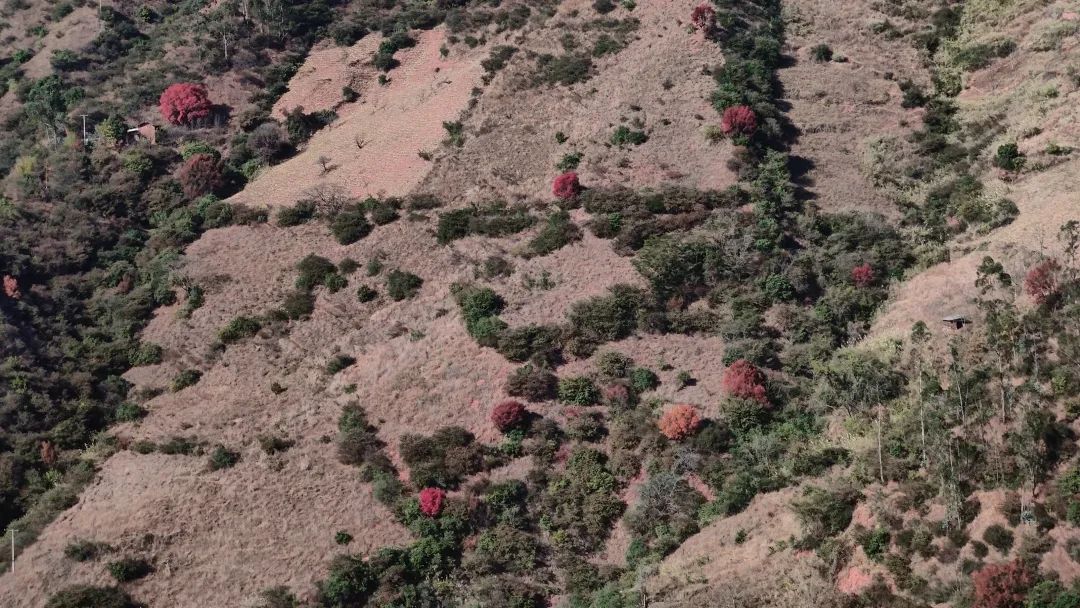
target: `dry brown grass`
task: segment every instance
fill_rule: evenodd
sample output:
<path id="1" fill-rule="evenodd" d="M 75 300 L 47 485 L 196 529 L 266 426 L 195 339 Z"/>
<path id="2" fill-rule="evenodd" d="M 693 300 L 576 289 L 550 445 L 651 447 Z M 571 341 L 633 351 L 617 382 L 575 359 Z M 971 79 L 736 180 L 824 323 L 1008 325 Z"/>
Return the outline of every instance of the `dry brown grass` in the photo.
<path id="1" fill-rule="evenodd" d="M 315 52 L 300 70 L 293 90 L 274 107 L 276 112 L 302 105 L 307 112 L 333 107 L 341 95 L 341 88 L 349 83 L 361 94 L 358 102 L 338 107 L 339 119 L 315 134 L 298 156 L 264 171 L 232 200 L 249 204 L 274 206 L 293 205 L 310 187 L 321 184 L 339 185 L 355 196 L 405 194 L 417 185 L 432 166 L 418 152 L 435 150 L 446 135 L 442 122 L 456 120 L 480 81 L 482 49 L 441 58 L 439 51 L 446 37 L 443 28 L 419 33 L 417 46 L 398 52 L 401 65 L 389 73 L 390 83 L 381 87 L 376 81 L 377 73 L 366 65 L 378 40 L 373 37 L 365 38 L 349 49 L 330 48 Z M 326 156 L 335 169 L 322 175 L 317 159 Z"/>

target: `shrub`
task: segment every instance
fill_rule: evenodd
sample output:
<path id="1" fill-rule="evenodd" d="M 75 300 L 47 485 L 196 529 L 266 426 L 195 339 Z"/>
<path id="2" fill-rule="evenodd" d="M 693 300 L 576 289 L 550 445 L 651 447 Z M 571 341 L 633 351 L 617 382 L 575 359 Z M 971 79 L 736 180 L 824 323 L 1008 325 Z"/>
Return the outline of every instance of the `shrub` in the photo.
<path id="1" fill-rule="evenodd" d="M 1032 575 L 1023 564 L 1018 561 L 1013 561 L 1008 563 L 987 565 L 972 575 L 974 590 L 974 597 L 973 608 L 1020 608 L 1023 604 L 1026 592 L 1031 586 L 1034 581 Z"/>
<path id="2" fill-rule="evenodd" d="M 658 425 L 661 433 L 666 437 L 672 440 L 680 440 L 694 434 L 701 424 L 701 419 L 695 408 L 689 405 L 679 404 L 669 409 L 659 418 Z"/>
<path id="3" fill-rule="evenodd" d="M 209 154 L 196 154 L 188 159 L 181 168 L 178 175 L 178 179 L 185 195 L 189 198 L 194 199 L 207 194 L 211 194 L 218 190 L 224 184 L 219 160 Z"/>
<path id="4" fill-rule="evenodd" d="M 815 548 L 824 540 L 845 530 L 850 523 L 856 502 L 858 498 L 858 493 L 845 488 L 830 490 L 812 486 L 804 487 L 803 496 L 791 505 L 801 521 L 804 536 L 799 544 L 806 548 Z"/>
<path id="5" fill-rule="evenodd" d="M 499 334 L 495 346 L 496 350 L 510 361 L 521 362 L 531 360 L 541 363 L 555 363 L 560 356 L 562 333 L 560 328 L 556 326 L 527 325 L 510 329 L 503 329 Z"/>
<path id="6" fill-rule="evenodd" d="M 208 97 L 207 90 L 204 85 L 189 83 L 178 83 L 169 86 L 164 90 L 159 99 L 159 109 L 164 119 L 172 124 L 181 125 L 188 125 L 207 118 L 212 114 L 212 104 Z"/>
<path id="7" fill-rule="evenodd" d="M 638 314 L 644 307 L 647 300 L 647 294 L 642 289 L 627 285 L 616 285 L 610 288 L 609 296 L 598 296 L 572 304 L 568 319 L 574 335 L 587 345 L 595 345 L 628 337 L 637 326 Z"/>
<path id="8" fill-rule="evenodd" d="M 433 518 L 439 516 L 443 510 L 446 492 L 439 488 L 429 487 L 423 489 L 419 494 L 420 511 L 425 515 Z"/>
<path id="9" fill-rule="evenodd" d="M 705 3 L 699 5 L 692 10 L 690 19 L 692 24 L 699 30 L 708 34 L 713 32 L 716 27 L 716 13 L 715 9 Z"/>
<path id="10" fill-rule="evenodd" d="M 521 397 L 533 401 L 543 401 L 553 398 L 556 393 L 557 379 L 549 370 L 529 364 L 511 372 L 507 380 L 505 388 L 507 393 L 512 396 Z"/>
<path id="11" fill-rule="evenodd" d="M 181 158 L 185 161 L 198 154 L 208 154 L 220 159 L 220 153 L 213 147 L 209 144 L 203 141 L 196 140 L 188 142 L 182 145 L 180 149 Z"/>
<path id="12" fill-rule="evenodd" d="M 285 110 L 285 130 L 288 135 L 289 143 L 293 146 L 297 146 L 307 141 L 316 132 L 332 122 L 338 116 L 333 110 L 323 110 L 305 114 L 300 106 L 291 111 Z"/>
<path id="13" fill-rule="evenodd" d="M 159 345 L 147 342 L 140 342 L 137 348 L 132 351 L 129 357 L 129 364 L 135 366 L 150 365 L 160 363 L 163 357 L 164 349 Z"/>
<path id="14" fill-rule="evenodd" d="M 251 317 L 243 316 L 239 316 L 230 321 L 228 325 L 219 332 L 218 336 L 222 343 L 229 344 L 256 335 L 261 328 L 261 324 L 259 320 Z"/>
<path id="15" fill-rule="evenodd" d="M 365 203 L 365 207 L 371 212 L 371 219 L 373 223 L 380 226 L 389 224 L 399 219 L 398 207 L 395 200 L 388 200 L 368 199 Z"/>
<path id="16" fill-rule="evenodd" d="M 575 198 L 582 190 L 577 172 L 569 171 L 555 178 L 552 189 L 554 196 L 562 200 L 567 200 Z"/>
<path id="17" fill-rule="evenodd" d="M 557 169 L 565 172 L 572 171 L 578 167 L 583 157 L 583 153 L 579 152 L 572 152 L 564 155 L 556 165 Z"/>
<path id="18" fill-rule="evenodd" d="M 395 269 L 388 274 L 387 281 L 387 293 L 393 300 L 398 301 L 415 297 L 424 282 L 419 276 L 411 273 Z"/>
<path id="19" fill-rule="evenodd" d="M 123 402 L 116 407 L 114 415 L 116 420 L 120 422 L 132 422 L 143 418 L 148 413 L 146 409 L 136 404 L 128 402 Z"/>
<path id="20" fill-rule="evenodd" d="M 327 608 L 342 608 L 350 606 L 364 606 L 378 585 L 378 579 L 367 563 L 359 557 L 348 555 L 337 556 L 331 563 L 327 579 L 318 583 L 318 604 Z"/>
<path id="21" fill-rule="evenodd" d="M 524 405 L 515 400 L 504 400 L 496 405 L 491 412 L 490 418 L 492 422 L 498 430 L 504 433 L 521 427 L 526 420 L 527 411 Z"/>
<path id="22" fill-rule="evenodd" d="M 516 233 L 534 224 L 535 220 L 523 207 L 509 208 L 503 203 L 495 203 L 482 207 L 474 207 L 449 211 L 440 215 L 436 231 L 438 244 L 446 244 L 473 234 L 495 237 Z"/>
<path id="23" fill-rule="evenodd" d="M 1057 292 L 1058 288 L 1057 275 L 1062 267 L 1056 259 L 1051 258 L 1038 263 L 1029 270 L 1024 279 L 1024 290 L 1037 304 L 1043 304 Z"/>
<path id="24" fill-rule="evenodd" d="M 570 85 L 585 81 L 590 77 L 592 69 L 592 60 L 587 54 L 567 54 L 557 57 L 543 54 L 538 60 L 538 68 L 537 81 L 548 84 L 555 84 Z"/>
<path id="25" fill-rule="evenodd" d="M 565 211 L 557 211 L 549 216 L 541 231 L 529 242 L 525 257 L 540 256 L 546 255 L 559 249 L 570 243 L 580 241 L 582 234 L 580 228 L 571 220 L 569 214 Z"/>
<path id="26" fill-rule="evenodd" d="M 764 376 L 756 366 L 744 359 L 739 359 L 724 370 L 721 380 L 721 385 L 724 391 L 729 395 L 736 398 L 753 400 L 765 405 L 769 404 L 764 381 Z"/>
<path id="27" fill-rule="evenodd" d="M 655 372 L 647 368 L 634 368 L 630 373 L 630 383 L 635 392 L 640 393 L 655 389 L 661 382 Z"/>
<path id="28" fill-rule="evenodd" d="M 338 457 L 342 463 L 352 465 L 360 465 L 370 462 L 379 455 L 382 445 L 376 434 L 376 429 L 368 423 L 366 414 L 362 408 L 354 404 L 349 404 L 344 407 L 338 421 L 339 436 L 338 441 Z"/>
<path id="29" fill-rule="evenodd" d="M 290 227 L 306 223 L 314 217 L 316 212 L 315 202 L 311 200 L 301 200 L 294 207 L 284 208 L 280 209 L 276 216 L 278 225 L 282 227 Z"/>
<path id="30" fill-rule="evenodd" d="M 851 271 L 851 275 L 852 281 L 856 287 L 863 288 L 871 286 L 875 279 L 875 274 L 872 266 L 868 262 L 861 265 L 853 267 Z"/>
<path id="31" fill-rule="evenodd" d="M 173 380 L 170 387 L 173 392 L 177 392 L 195 384 L 201 379 L 202 374 L 200 371 L 192 369 L 184 369 Z"/>
<path id="32" fill-rule="evenodd" d="M 826 44 L 818 44 L 811 48 L 810 54 L 813 60 L 819 62 L 827 62 L 832 60 L 833 56 L 833 50 Z"/>
<path id="33" fill-rule="evenodd" d="M 378 294 L 376 290 L 366 285 L 361 285 L 357 290 L 356 294 L 359 302 L 364 303 L 370 302 L 377 298 Z"/>
<path id="34" fill-rule="evenodd" d="M 648 139 L 647 133 L 640 131 L 634 131 L 624 125 L 620 125 L 613 133 L 611 137 L 611 144 L 618 147 L 622 147 L 628 145 L 643 145 Z"/>
<path id="35" fill-rule="evenodd" d="M 353 536 L 347 532 L 342 530 L 335 533 L 335 543 L 339 545 L 345 545 L 349 544 L 353 540 Z"/>
<path id="36" fill-rule="evenodd" d="M 284 452 L 295 445 L 295 441 L 289 439 L 276 434 L 272 435 L 264 435 L 258 435 L 258 441 L 263 452 L 270 455 Z"/>
<path id="37" fill-rule="evenodd" d="M 481 62 L 481 66 L 490 76 L 503 69 L 512 56 L 516 53 L 517 49 L 513 46 L 499 45 L 493 48 L 489 57 Z"/>
<path id="38" fill-rule="evenodd" d="M 232 467 L 240 461 L 240 453 L 230 450 L 221 445 L 217 445 L 210 454 L 208 466 L 209 470 L 214 471 Z"/>
<path id="39" fill-rule="evenodd" d="M 327 364 L 325 370 L 328 375 L 333 375 L 347 368 L 356 363 L 356 359 L 347 355 L 337 355 L 330 360 Z"/>
<path id="40" fill-rule="evenodd" d="M 64 550 L 65 557 L 74 561 L 83 562 L 94 560 L 102 554 L 113 549 L 108 544 L 104 543 L 85 540 L 79 540 L 68 544 Z"/>
<path id="41" fill-rule="evenodd" d="M 348 209 L 336 215 L 330 223 L 331 232 L 339 244 L 346 245 L 354 243 L 368 235 L 371 231 L 371 225 L 367 220 L 363 211 L 359 209 Z"/>
<path id="42" fill-rule="evenodd" d="M 989 545 L 994 547 L 1003 554 L 1007 554 L 1011 549 L 1014 543 L 1014 535 L 1010 530 L 999 524 L 995 524 L 988 527 L 983 534 L 983 540 Z"/>
<path id="43" fill-rule="evenodd" d="M 297 267 L 299 275 L 296 282 L 297 288 L 304 290 L 309 290 L 319 285 L 325 284 L 327 277 L 336 273 L 336 266 L 326 258 L 313 254 L 309 254 L 298 263 Z"/>
<path id="44" fill-rule="evenodd" d="M 314 295 L 308 291 L 302 290 L 293 290 L 286 294 L 282 304 L 281 311 L 285 318 L 292 320 L 299 320 L 305 318 L 313 312 L 315 300 Z"/>
<path id="45" fill-rule="evenodd" d="M 249 133 L 246 142 L 247 147 L 253 152 L 258 159 L 264 163 L 268 163 L 289 150 L 286 133 L 277 122 L 266 122 L 261 124 Z"/>
<path id="46" fill-rule="evenodd" d="M 591 379 L 579 376 L 560 379 L 558 382 L 558 398 L 561 402 L 584 406 L 594 405 L 599 401 L 600 393 L 598 389 Z"/>
<path id="47" fill-rule="evenodd" d="M 757 118 L 755 113 L 750 107 L 743 105 L 735 105 L 725 109 L 722 115 L 721 124 L 721 129 L 724 134 L 729 137 L 750 137 L 755 131 L 757 127 Z"/>
<path id="48" fill-rule="evenodd" d="M 592 4 L 594 10 L 601 14 L 606 14 L 615 10 L 616 6 L 612 0 L 594 0 Z"/>
<path id="49" fill-rule="evenodd" d="M 1022 169 L 1026 161 L 1025 156 L 1020 152 L 1016 143 L 1009 143 L 998 146 L 993 162 L 994 166 L 998 167 L 1007 171 L 1018 171 Z"/>
<path id="50" fill-rule="evenodd" d="M 615 351 L 607 351 L 600 354 L 596 360 L 596 365 L 601 374 L 608 378 L 625 378 L 630 372 L 633 367 L 633 360 L 628 356 L 622 353 Z"/>
<path id="51" fill-rule="evenodd" d="M 76 585 L 62 589 L 50 598 L 44 608 L 139 608 L 143 605 L 137 603 L 124 591 L 116 587 L 99 587 L 87 585 Z"/>
<path id="52" fill-rule="evenodd" d="M 120 582 L 128 582 L 142 578 L 150 574 L 153 570 L 152 565 L 144 559 L 127 557 L 107 564 L 107 569 L 114 579 Z"/>

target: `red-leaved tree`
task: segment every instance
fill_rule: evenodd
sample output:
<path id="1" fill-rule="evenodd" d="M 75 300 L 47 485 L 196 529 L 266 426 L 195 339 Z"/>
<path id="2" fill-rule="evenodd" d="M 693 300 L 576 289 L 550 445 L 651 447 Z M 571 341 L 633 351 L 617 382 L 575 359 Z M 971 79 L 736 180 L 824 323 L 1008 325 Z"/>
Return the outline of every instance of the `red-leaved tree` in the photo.
<path id="1" fill-rule="evenodd" d="M 696 28 L 708 34 L 714 31 L 716 26 L 716 12 L 711 6 L 703 3 L 694 8 L 691 13 L 691 21 Z"/>
<path id="2" fill-rule="evenodd" d="M 765 405 L 769 404 L 764 383 L 764 376 L 758 368 L 745 359 L 738 359 L 723 371 L 720 385 L 727 394 L 737 398 L 754 400 Z"/>
<path id="3" fill-rule="evenodd" d="M 616 406 L 625 405 L 630 402 L 630 391 L 624 384 L 611 384 L 603 388 L 601 392 L 602 401 L 609 406 Z"/>
<path id="4" fill-rule="evenodd" d="M 693 434 L 700 427 L 701 419 L 697 412 L 692 406 L 681 404 L 674 406 L 663 414 L 658 421 L 659 430 L 664 436 L 672 440 L 680 440 Z"/>
<path id="5" fill-rule="evenodd" d="M 210 154 L 201 153 L 191 156 L 184 164 L 179 171 L 178 178 L 185 195 L 190 198 L 194 198 L 211 193 L 220 188 L 223 182 L 222 173 L 219 160 Z"/>
<path id="6" fill-rule="evenodd" d="M 490 415 L 491 422 L 502 432 L 506 432 L 520 427 L 525 420 L 527 412 L 525 406 L 516 400 L 506 400 L 497 404 L 493 409 Z"/>
<path id="7" fill-rule="evenodd" d="M 972 578 L 974 586 L 974 597 L 973 608 L 1019 608 L 1023 606 L 1026 593 L 1033 583 L 1033 577 L 1026 567 L 1018 561 L 1013 561 L 1002 564 L 994 564 L 988 565 L 972 574 Z"/>
<path id="8" fill-rule="evenodd" d="M 13 277 L 9 275 L 4 275 L 3 280 L 3 289 L 6 296 L 12 299 L 18 299 L 22 296 L 18 286 L 17 280 Z"/>
<path id="9" fill-rule="evenodd" d="M 558 198 L 564 200 L 572 199 L 581 193 L 582 188 L 577 173 L 571 170 L 556 177 L 553 183 L 553 194 Z"/>
<path id="10" fill-rule="evenodd" d="M 437 517 L 443 510 L 446 493 L 441 488 L 429 487 L 420 491 L 419 496 L 419 501 L 420 511 L 425 515 L 429 517 Z"/>
<path id="11" fill-rule="evenodd" d="M 1061 268 L 1059 262 L 1055 259 L 1051 258 L 1038 263 L 1030 269 L 1025 277 L 1024 284 L 1025 291 L 1037 304 L 1042 304 L 1058 290 L 1058 275 Z"/>
<path id="12" fill-rule="evenodd" d="M 743 105 L 737 105 L 726 108 L 722 114 L 721 125 L 721 130 L 726 136 L 733 137 L 749 137 L 754 133 L 757 127 L 757 120 L 756 115 L 750 107 Z"/>
<path id="13" fill-rule="evenodd" d="M 872 266 L 868 262 L 851 269 L 851 277 L 853 282 L 856 287 L 863 288 L 870 286 L 875 281 L 875 274 Z"/>
<path id="14" fill-rule="evenodd" d="M 208 118 L 212 112 L 212 104 L 209 99 L 206 87 L 200 84 L 188 83 L 176 83 L 166 88 L 159 99 L 159 109 L 164 119 L 173 124 L 182 125 L 189 125 L 196 121 Z"/>

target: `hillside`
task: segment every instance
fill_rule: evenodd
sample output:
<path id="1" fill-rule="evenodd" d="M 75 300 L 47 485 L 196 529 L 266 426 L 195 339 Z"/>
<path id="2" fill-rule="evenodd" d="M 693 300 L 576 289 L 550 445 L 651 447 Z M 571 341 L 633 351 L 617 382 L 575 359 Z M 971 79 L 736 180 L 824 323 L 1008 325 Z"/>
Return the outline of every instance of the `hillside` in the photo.
<path id="1" fill-rule="evenodd" d="M 5 137 L 0 139 L 3 356 L 0 372 L 0 521 L 19 550 L 14 571 L 0 575 L 0 602 L 17 607 L 245 606 L 249 607 L 482 606 L 603 608 L 677 606 L 1061 608 L 1080 605 L 1079 326 L 1075 325 L 1080 211 L 1073 202 L 1078 12 L 1069 2 L 743 2 L 593 0 L 242 2 L 9 3 L 2 8 Z M 143 122 L 155 125 L 155 143 L 128 131 Z"/>

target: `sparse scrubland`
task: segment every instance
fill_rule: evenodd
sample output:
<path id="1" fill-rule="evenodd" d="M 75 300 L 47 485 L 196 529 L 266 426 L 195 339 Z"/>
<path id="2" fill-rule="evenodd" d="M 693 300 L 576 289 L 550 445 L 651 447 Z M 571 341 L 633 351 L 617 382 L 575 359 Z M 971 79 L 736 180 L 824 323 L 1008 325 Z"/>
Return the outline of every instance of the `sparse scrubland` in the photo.
<path id="1" fill-rule="evenodd" d="M 801 0 L 674 2 L 519 0 L 429 3 L 356 1 L 104 4 L 8 2 L 4 7 L 0 240 L 0 522 L 17 543 L 19 569 L 0 577 L 4 605 L 66 607 L 245 605 L 268 607 L 473 606 L 612 608 L 652 605 L 1035 608 L 1080 607 L 1080 426 L 1080 211 L 1030 202 L 1071 195 L 1070 104 L 1080 88 L 1074 54 L 1077 14 L 1063 5 L 901 2 L 851 4 L 851 16 Z M 451 120 L 402 114 L 403 143 L 424 120 L 424 149 L 365 140 L 364 127 L 380 134 L 395 95 L 433 96 L 456 80 L 476 86 Z M 288 205 L 250 195 L 283 175 L 308 175 Z M 848 71 L 888 89 L 885 99 L 840 99 Z M 364 180 L 419 158 L 426 173 L 373 189 Z M 692 56 L 654 82 L 635 81 L 652 57 Z M 389 153 L 383 164 L 340 175 L 369 145 Z M 493 132 L 519 111 L 530 136 L 507 143 Z M 342 52 L 327 86 L 303 61 Z M 836 174 L 845 175 L 868 199 L 837 202 Z M 962 293 L 964 308 L 911 314 L 911 300 L 955 303 Z M 623 74 L 625 99 L 603 106 L 613 73 Z M 950 294 L 910 293 L 937 273 Z M 611 110 L 578 125 L 580 103 Z M 799 123 L 824 107 L 834 108 L 821 124 Z M 899 118 L 883 126 L 865 118 L 875 112 Z M 697 145 L 717 158 L 685 158 Z"/>

